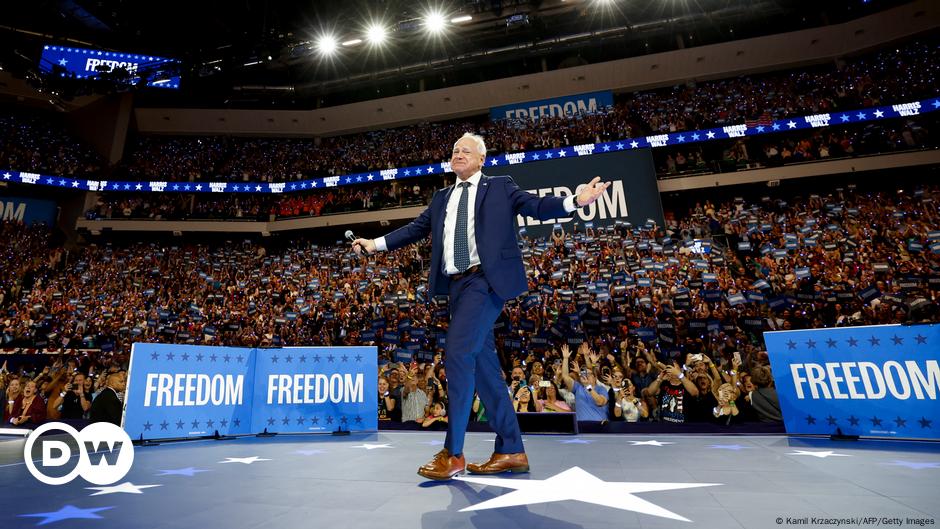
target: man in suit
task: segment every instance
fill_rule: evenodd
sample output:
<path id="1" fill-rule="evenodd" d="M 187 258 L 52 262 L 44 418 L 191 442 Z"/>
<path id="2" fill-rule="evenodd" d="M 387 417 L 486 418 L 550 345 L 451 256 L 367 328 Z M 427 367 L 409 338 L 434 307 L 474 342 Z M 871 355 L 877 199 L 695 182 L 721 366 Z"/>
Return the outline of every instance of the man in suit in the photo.
<path id="1" fill-rule="evenodd" d="M 124 371 L 110 372 L 107 377 L 106 387 L 95 397 L 90 410 L 90 420 L 93 422 L 110 422 L 120 427 L 123 411 L 123 393 L 126 387 L 126 374 Z"/>
<path id="2" fill-rule="evenodd" d="M 432 255 L 430 271 L 430 294 L 450 296 L 450 323 L 446 338 L 446 358 L 450 417 L 444 448 L 428 463 L 419 469 L 418 474 L 429 479 L 447 480 L 466 470 L 476 474 L 493 474 L 503 472 L 527 472 L 529 468 L 517 420 L 504 382 L 495 348 L 493 326 L 506 301 L 527 291 L 527 280 L 516 234 L 516 215 L 520 214 L 542 220 L 568 217 L 576 209 L 593 203 L 609 186 L 596 177 L 577 194 L 565 198 L 537 196 L 522 190 L 507 176 L 488 176 L 480 173 L 485 160 L 486 147 L 482 137 L 467 133 L 454 144 L 450 167 L 457 177 L 456 185 L 435 192 L 428 208 L 411 223 L 375 240 L 357 238 L 352 244 L 356 253 L 394 250 L 424 239 L 430 234 L 432 239 Z M 494 452 L 486 463 L 466 465 L 463 453 L 464 438 L 475 389 L 486 408 L 490 424 L 497 433 Z"/>

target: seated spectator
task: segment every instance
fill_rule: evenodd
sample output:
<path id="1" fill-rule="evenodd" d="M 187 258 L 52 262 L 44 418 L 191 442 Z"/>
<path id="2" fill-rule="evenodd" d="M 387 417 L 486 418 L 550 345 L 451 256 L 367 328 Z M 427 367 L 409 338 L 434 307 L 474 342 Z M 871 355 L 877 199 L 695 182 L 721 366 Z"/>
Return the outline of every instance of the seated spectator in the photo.
<path id="1" fill-rule="evenodd" d="M 46 403 L 38 393 L 38 389 L 35 381 L 29 380 L 24 385 L 22 394 L 14 401 L 10 416 L 9 423 L 15 426 L 37 426 L 46 420 Z"/>
<path id="2" fill-rule="evenodd" d="M 90 420 L 94 422 L 110 422 L 120 427 L 123 411 L 123 395 L 126 385 L 126 374 L 124 371 L 108 372 L 106 387 L 93 401 L 90 411 Z"/>

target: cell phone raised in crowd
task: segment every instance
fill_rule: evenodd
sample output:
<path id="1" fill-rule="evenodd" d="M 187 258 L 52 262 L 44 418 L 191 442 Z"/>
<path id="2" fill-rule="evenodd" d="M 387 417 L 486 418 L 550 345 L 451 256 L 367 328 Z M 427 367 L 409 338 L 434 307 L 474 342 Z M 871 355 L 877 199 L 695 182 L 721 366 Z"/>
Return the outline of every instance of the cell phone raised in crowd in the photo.
<path id="1" fill-rule="evenodd" d="M 544 387 L 548 387 L 551 385 L 550 381 L 544 380 L 543 380 L 539 382 L 539 387 L 544 388 Z"/>
<path id="2" fill-rule="evenodd" d="M 741 356 L 739 351 L 735 351 L 733 354 L 734 362 L 737 364 L 741 364 Z"/>

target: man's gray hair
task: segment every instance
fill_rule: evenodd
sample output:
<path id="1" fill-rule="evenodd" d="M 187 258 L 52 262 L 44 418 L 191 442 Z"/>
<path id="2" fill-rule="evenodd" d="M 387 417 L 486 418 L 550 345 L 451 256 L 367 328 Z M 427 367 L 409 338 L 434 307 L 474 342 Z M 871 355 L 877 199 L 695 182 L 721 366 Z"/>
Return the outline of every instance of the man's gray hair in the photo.
<path id="1" fill-rule="evenodd" d="M 487 150 L 483 137 L 479 135 L 467 132 L 462 135 L 458 140 L 458 142 L 463 139 L 468 138 L 472 139 L 477 145 L 478 151 L 480 155 L 485 155 Z M 456 148 L 456 141 L 454 147 Z"/>

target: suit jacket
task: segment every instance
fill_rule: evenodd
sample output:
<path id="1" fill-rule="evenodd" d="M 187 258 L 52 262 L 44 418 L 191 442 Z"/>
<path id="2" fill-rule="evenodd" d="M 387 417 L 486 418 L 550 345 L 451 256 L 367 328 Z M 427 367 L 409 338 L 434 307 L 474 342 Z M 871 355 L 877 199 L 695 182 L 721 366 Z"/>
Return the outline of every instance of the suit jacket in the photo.
<path id="1" fill-rule="evenodd" d="M 118 398 L 114 390 L 106 387 L 97 395 L 92 404 L 90 411 L 90 420 L 93 422 L 110 422 L 120 427 L 123 410 L 123 404 Z"/>
<path id="2" fill-rule="evenodd" d="M 521 252 L 518 245 L 516 223 L 516 215 L 520 214 L 542 220 L 567 217 L 571 214 L 565 211 L 563 198 L 553 197 L 540 197 L 520 189 L 509 176 L 492 176 L 482 175 L 476 195 L 474 207 L 475 239 L 483 273 L 496 294 L 503 300 L 512 299 L 527 291 L 528 287 Z M 413 221 L 385 236 L 386 245 L 389 250 L 400 248 L 421 240 L 430 234 L 432 238 L 432 253 L 430 275 L 430 295 L 448 295 L 450 280 L 443 272 L 443 234 L 446 206 L 454 186 L 436 191 L 427 209 Z"/>

